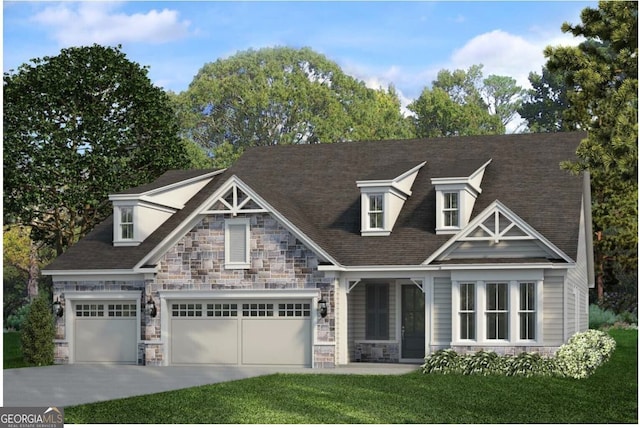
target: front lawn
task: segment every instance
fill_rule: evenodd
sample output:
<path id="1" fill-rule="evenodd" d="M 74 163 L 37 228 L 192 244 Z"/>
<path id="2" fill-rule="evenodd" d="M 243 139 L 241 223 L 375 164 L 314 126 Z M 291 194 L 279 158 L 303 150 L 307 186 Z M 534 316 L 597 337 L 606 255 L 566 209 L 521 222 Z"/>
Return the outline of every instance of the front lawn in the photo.
<path id="1" fill-rule="evenodd" d="M 273 375 L 156 394 L 65 408 L 65 423 L 109 423 L 198 424 L 202 423 L 247 424 L 296 423 L 300 424 L 339 423 L 397 424 L 404 423 L 638 423 L 637 330 L 615 330 L 610 333 L 617 340 L 617 348 L 610 361 L 598 369 L 594 375 L 585 380 L 550 378 L 520 378 L 425 374 L 416 372 L 400 376 L 320 375 Z"/>

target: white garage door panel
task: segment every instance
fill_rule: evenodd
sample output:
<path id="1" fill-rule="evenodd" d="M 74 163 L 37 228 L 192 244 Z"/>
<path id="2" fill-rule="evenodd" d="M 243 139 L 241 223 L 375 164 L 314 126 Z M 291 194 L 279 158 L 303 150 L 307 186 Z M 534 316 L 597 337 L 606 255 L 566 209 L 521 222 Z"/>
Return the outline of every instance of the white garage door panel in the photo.
<path id="1" fill-rule="evenodd" d="M 311 321 L 307 319 L 243 319 L 242 324 L 242 364 L 277 365 L 311 365 Z"/>
<path id="2" fill-rule="evenodd" d="M 171 338 L 172 364 L 238 364 L 238 320 L 232 319 L 184 319 L 172 318 Z"/>
<path id="3" fill-rule="evenodd" d="M 75 323 L 75 358 L 77 362 L 101 362 L 124 363 L 137 363 L 136 319 L 110 319 L 77 319 Z"/>

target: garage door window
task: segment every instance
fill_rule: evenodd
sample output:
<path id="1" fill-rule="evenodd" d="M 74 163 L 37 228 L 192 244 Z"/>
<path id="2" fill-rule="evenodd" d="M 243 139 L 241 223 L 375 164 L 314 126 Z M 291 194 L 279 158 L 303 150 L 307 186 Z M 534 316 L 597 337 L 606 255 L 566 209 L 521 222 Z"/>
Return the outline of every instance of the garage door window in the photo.
<path id="1" fill-rule="evenodd" d="M 76 304 L 76 317 L 104 317 L 104 304 Z"/>
<path id="2" fill-rule="evenodd" d="M 310 304 L 306 303 L 279 303 L 279 317 L 310 317 Z"/>
<path id="3" fill-rule="evenodd" d="M 222 317 L 237 317 L 237 304 L 218 303 L 214 304 L 207 304 L 207 308 L 206 317 L 213 317 L 217 318 Z"/>
<path id="4" fill-rule="evenodd" d="M 252 303 L 250 304 L 243 304 L 243 317 L 274 317 L 274 304 L 270 303 Z"/>
<path id="5" fill-rule="evenodd" d="M 203 312 L 202 309 L 202 304 L 197 303 L 181 303 L 179 304 L 172 304 L 172 315 L 175 317 L 201 317 Z"/>
<path id="6" fill-rule="evenodd" d="M 136 304 L 108 304 L 108 317 L 136 317 Z"/>

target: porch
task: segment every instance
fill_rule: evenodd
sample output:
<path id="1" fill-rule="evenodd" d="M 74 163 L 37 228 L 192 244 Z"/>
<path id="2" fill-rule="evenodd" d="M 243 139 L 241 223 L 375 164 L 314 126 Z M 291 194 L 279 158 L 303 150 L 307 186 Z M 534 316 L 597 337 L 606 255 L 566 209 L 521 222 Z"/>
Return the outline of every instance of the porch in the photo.
<path id="1" fill-rule="evenodd" d="M 350 282 L 347 294 L 348 354 L 348 363 L 421 363 L 425 357 L 426 318 L 425 296 L 421 282 L 405 279 L 362 279 L 364 280 Z"/>

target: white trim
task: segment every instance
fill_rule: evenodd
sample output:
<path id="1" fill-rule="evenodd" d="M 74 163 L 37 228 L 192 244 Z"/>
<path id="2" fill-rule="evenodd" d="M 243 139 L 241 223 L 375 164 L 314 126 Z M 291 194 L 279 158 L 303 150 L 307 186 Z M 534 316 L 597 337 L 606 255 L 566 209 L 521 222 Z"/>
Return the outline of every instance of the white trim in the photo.
<path id="1" fill-rule="evenodd" d="M 52 276 L 53 282 L 68 281 L 127 281 L 144 280 L 152 278 L 155 273 L 155 269 L 145 269 L 138 272 L 133 272 L 130 270 L 82 270 L 74 271 L 48 270 L 42 271 L 42 275 Z"/>
<path id="2" fill-rule="evenodd" d="M 524 269 L 566 269 L 575 267 L 575 263 L 556 263 L 552 262 L 526 263 L 519 262 L 515 258 L 513 263 L 461 264 L 417 265 L 389 265 L 355 266 L 318 265 L 318 271 L 323 272 L 332 272 L 349 273 L 355 275 L 359 275 L 371 273 L 376 273 L 385 274 L 384 278 L 390 278 L 396 275 L 405 276 L 410 273 L 417 272 L 451 271 L 466 270 L 494 270 L 515 269 L 519 270 Z M 352 276 L 348 279 L 354 279 Z"/>
<path id="3" fill-rule="evenodd" d="M 222 169 L 202 174 L 194 177 L 149 190 L 145 192 L 135 193 L 109 194 L 109 201 L 122 200 L 136 200 L 143 196 L 147 196 L 162 192 L 183 186 L 184 185 L 194 183 L 209 178 L 211 178 L 226 171 L 226 169 Z"/>
<path id="4" fill-rule="evenodd" d="M 264 290 L 244 289 L 222 290 L 194 290 L 172 291 L 158 290 L 161 300 L 218 299 L 244 299 L 248 300 L 253 299 L 310 299 L 320 296 L 321 290 L 316 288 L 310 289 L 280 289 Z"/>

